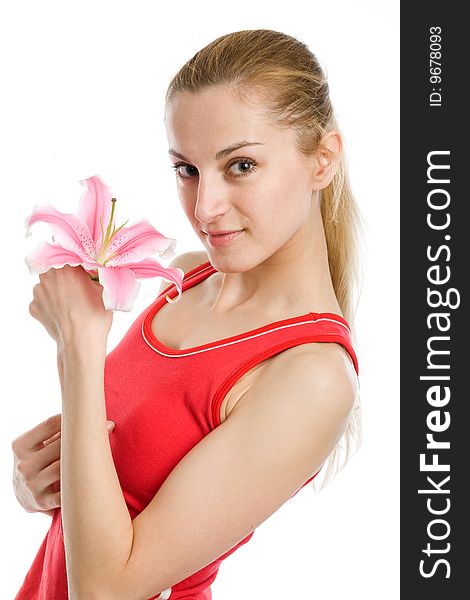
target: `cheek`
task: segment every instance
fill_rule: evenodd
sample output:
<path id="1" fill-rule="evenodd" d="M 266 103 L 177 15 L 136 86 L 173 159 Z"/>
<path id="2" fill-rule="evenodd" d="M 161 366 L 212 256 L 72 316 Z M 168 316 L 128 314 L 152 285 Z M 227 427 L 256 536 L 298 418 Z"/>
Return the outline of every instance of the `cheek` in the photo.
<path id="1" fill-rule="evenodd" d="M 258 223 L 262 223 L 263 230 L 270 231 L 276 231 L 280 239 L 285 241 L 303 225 L 309 213 L 309 196 L 304 187 L 299 186 L 299 183 L 290 179 L 278 183 L 278 185 L 272 187 L 266 197 L 266 202 L 263 203 L 263 214 L 258 217 Z"/>
<path id="2" fill-rule="evenodd" d="M 184 212 L 189 220 L 196 218 L 194 216 L 196 202 L 195 195 L 189 190 L 187 186 L 183 187 L 181 186 L 178 191 L 179 199 Z"/>
<path id="3" fill-rule="evenodd" d="M 264 221 L 267 227 L 274 226 L 282 228 L 288 227 L 295 217 L 299 200 L 298 193 L 295 187 L 295 182 L 291 182 L 289 178 L 273 181 L 261 192 L 263 200 L 262 204 Z"/>

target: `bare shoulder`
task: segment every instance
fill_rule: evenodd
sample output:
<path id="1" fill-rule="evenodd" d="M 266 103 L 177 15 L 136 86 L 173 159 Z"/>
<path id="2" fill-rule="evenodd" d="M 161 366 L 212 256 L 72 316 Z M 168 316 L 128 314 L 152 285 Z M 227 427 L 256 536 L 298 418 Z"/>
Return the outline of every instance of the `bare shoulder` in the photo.
<path id="1" fill-rule="evenodd" d="M 341 415 L 347 416 L 355 404 L 359 385 L 358 378 L 351 359 L 344 347 L 336 343 L 309 343 L 290 348 L 270 358 L 258 372 L 247 392 L 240 397 L 232 410 L 236 410 L 249 403 L 257 402 L 259 398 L 268 398 L 280 395 L 275 390 L 284 390 L 287 397 L 285 401 L 295 398 L 296 409 L 318 410 L 319 404 L 324 403 Z M 270 403 L 266 401 L 266 410 L 270 410 Z"/>

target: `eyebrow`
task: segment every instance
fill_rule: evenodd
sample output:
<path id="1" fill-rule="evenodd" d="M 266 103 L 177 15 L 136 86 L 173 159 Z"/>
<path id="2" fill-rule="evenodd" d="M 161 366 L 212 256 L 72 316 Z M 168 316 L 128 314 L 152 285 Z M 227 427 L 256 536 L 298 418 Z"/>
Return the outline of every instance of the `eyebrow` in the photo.
<path id="1" fill-rule="evenodd" d="M 233 144 L 226 148 L 216 153 L 215 157 L 216 161 L 227 156 L 237 149 L 247 146 L 260 145 L 264 145 L 264 143 L 258 142 L 251 142 L 243 140 Z M 169 153 L 185 161 L 190 162 L 184 156 L 172 149 L 169 149 Z"/>

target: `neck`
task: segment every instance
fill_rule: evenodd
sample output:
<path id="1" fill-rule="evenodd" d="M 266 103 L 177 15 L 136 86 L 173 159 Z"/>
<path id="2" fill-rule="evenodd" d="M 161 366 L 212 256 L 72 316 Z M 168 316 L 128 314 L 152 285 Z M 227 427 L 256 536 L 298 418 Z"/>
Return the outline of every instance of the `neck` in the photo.
<path id="1" fill-rule="evenodd" d="M 341 314 L 334 290 L 329 269 L 327 248 L 322 219 L 318 203 L 312 201 L 312 207 L 308 218 L 302 227 L 275 253 L 255 267 L 243 272 L 228 272 L 229 265 L 219 268 L 222 272 L 211 277 L 209 283 L 210 311 L 219 314 L 226 314 L 232 311 L 245 310 L 260 312 L 270 315 L 275 319 L 293 316 L 310 312 L 330 312 Z"/>

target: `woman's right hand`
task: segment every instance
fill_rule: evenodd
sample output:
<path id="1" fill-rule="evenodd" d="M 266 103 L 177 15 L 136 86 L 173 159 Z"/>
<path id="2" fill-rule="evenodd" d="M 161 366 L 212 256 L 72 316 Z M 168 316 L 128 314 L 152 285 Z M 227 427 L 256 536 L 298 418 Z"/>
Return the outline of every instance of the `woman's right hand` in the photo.
<path id="1" fill-rule="evenodd" d="M 47 419 L 38 425 L 13 440 L 12 449 L 14 457 L 13 478 L 13 487 L 17 500 L 26 512 L 42 512 L 52 516 L 55 508 L 60 507 L 60 450 L 61 414 L 59 413 Z M 107 421 L 108 433 L 112 431 L 115 423 Z"/>

